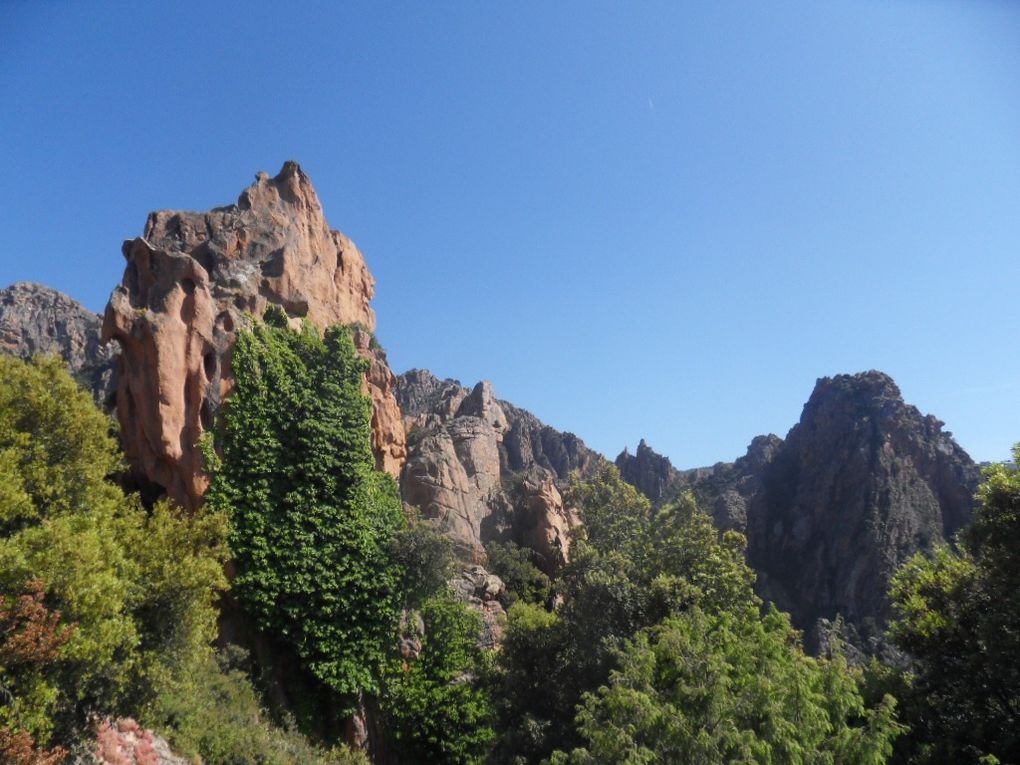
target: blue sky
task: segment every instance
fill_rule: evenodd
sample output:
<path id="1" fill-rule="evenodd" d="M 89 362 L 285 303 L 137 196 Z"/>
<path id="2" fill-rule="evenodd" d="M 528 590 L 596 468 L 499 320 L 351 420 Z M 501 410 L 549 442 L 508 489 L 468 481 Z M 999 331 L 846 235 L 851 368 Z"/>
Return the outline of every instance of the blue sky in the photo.
<path id="1" fill-rule="evenodd" d="M 313 179 L 331 222 L 359 243 L 377 280 L 379 335 L 397 372 L 417 365 L 468 383 L 491 378 L 498 393 L 611 456 L 643 437 L 683 468 L 737 457 L 756 433 L 787 433 L 819 376 L 877 368 L 892 374 L 910 402 L 942 419 L 975 459 L 1003 459 L 1020 435 L 1020 360 L 1015 341 L 1020 267 L 1020 3 L 972 1 L 417 3 L 82 3 L 9 0 L 0 5 L 0 283 L 35 279 L 63 290 L 100 312 L 122 272 L 121 242 L 140 233 L 150 209 L 201 209 L 232 202 L 259 169 L 275 173 L 285 159 L 297 159 Z"/>

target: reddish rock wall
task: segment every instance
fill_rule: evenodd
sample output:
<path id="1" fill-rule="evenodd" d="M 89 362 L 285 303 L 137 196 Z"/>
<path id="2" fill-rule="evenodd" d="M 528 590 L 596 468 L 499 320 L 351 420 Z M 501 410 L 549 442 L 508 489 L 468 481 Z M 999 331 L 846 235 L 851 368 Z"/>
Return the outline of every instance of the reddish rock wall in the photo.
<path id="1" fill-rule="evenodd" d="M 370 347 L 376 319 L 370 305 L 375 283 L 358 248 L 345 236 L 329 227 L 311 182 L 296 163 L 288 162 L 274 179 L 260 172 L 255 183 L 242 193 L 237 204 L 202 213 L 161 211 L 150 214 L 142 237 L 125 242 L 123 249 L 127 264 L 122 282 L 112 293 L 103 322 L 103 340 L 117 339 L 121 346 L 116 400 L 125 451 L 135 470 L 166 489 L 169 496 L 186 507 L 196 507 L 208 485 L 197 444 L 232 386 L 231 353 L 237 328 L 272 304 L 280 305 L 295 322 L 304 318 L 321 329 L 334 324 L 359 324 L 356 340 L 360 351 L 372 363 L 365 385 L 374 402 L 373 445 L 379 467 L 398 476 L 406 454 L 403 424 L 393 392 L 395 380 L 380 349 Z"/>

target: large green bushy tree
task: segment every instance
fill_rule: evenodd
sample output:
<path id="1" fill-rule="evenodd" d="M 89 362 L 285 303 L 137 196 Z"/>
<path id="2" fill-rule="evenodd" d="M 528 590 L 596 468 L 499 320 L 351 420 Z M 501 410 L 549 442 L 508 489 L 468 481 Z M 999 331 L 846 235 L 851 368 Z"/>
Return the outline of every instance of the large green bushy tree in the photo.
<path id="1" fill-rule="evenodd" d="M 480 762 L 491 738 L 489 701 L 474 679 L 481 659 L 477 646 L 478 618 L 453 599 L 446 582 L 451 572 L 450 543 L 422 523 L 407 523 L 394 479 L 376 470 L 371 448 L 371 402 L 362 389 L 367 363 L 357 353 L 348 327 L 329 327 L 321 337 L 311 325 L 293 331 L 279 311 L 271 309 L 262 321 L 239 333 L 233 355 L 235 386 L 222 417 L 216 452 L 207 449 L 213 476 L 207 503 L 229 515 L 236 576 L 232 591 L 263 632 L 289 646 L 318 684 L 310 689 L 315 708 L 300 713 L 302 721 L 324 716 L 335 700 L 348 713 L 359 696 L 376 696 L 370 707 L 381 711 L 392 751 L 406 762 Z M 399 622 L 415 620 L 419 610 L 425 629 L 419 654 L 411 658 L 397 655 Z"/>
<path id="2" fill-rule="evenodd" d="M 220 455 L 206 502 L 230 514 L 231 543 L 236 569 L 233 591 L 261 629 L 291 645 L 308 671 L 343 697 L 377 689 L 377 667 L 386 659 L 402 604 L 401 571 L 390 551 L 405 522 L 395 482 L 375 469 L 370 443 L 371 402 L 361 390 L 367 363 L 358 356 L 348 328 L 332 327 L 322 337 L 308 324 L 300 331 L 289 330 L 281 313 L 267 312 L 267 320 L 239 333 L 232 357 L 235 387 L 225 409 L 218 446 Z"/>
<path id="3" fill-rule="evenodd" d="M 614 763 L 696 763 L 706 765 L 741 763 L 879 765 L 887 761 L 900 726 L 895 722 L 893 698 L 887 696 L 877 708 L 867 711 L 854 677 L 840 657 L 827 662 L 806 656 L 799 648 L 798 638 L 787 617 L 771 607 L 763 619 L 755 607 L 726 611 L 710 616 L 697 607 L 641 632 L 618 652 L 618 669 L 613 670 L 608 684 L 585 696 L 577 718 L 578 729 L 587 743 L 569 754 L 557 753 L 552 763 L 580 765 L 610 765 Z"/>
<path id="4" fill-rule="evenodd" d="M 149 512 L 133 497 L 127 497 L 107 477 L 121 466 L 110 423 L 55 358 L 26 362 L 0 356 L 0 590 L 11 598 L 32 581 L 42 582 L 48 603 L 72 628 L 54 663 L 34 676 L 34 689 L 22 687 L 0 667 L 0 679 L 15 700 L 9 708 L 11 720 L 44 742 L 52 735 L 65 742 L 83 726 L 89 713 L 143 715 L 157 696 L 203 661 L 216 634 L 216 597 L 226 583 L 223 573 L 226 528 L 222 517 L 211 512 L 188 516 L 162 503 Z"/>
<path id="5" fill-rule="evenodd" d="M 916 555 L 895 575 L 890 592 L 897 617 L 891 627 L 892 639 L 914 659 L 906 678 L 909 696 L 906 705 L 909 724 L 913 727 L 909 757 L 922 763 L 975 762 L 982 756 L 1009 763 L 1020 762 L 1020 542 L 1020 469 L 1015 464 L 988 467 L 978 495 L 979 503 L 972 526 L 961 534 L 958 547 L 940 546 L 930 556 Z M 1014 449 L 1014 459 L 1020 462 L 1020 445 Z"/>
<path id="6" fill-rule="evenodd" d="M 658 511 L 610 465 L 574 488 L 569 501 L 579 509 L 584 525 L 571 549 L 571 560 L 556 585 L 563 604 L 555 613 L 521 601 L 511 607 L 496 679 L 500 716 L 499 761 L 514 763 L 540 762 L 556 749 L 555 762 L 603 763 L 706 762 L 842 763 L 882 763 L 899 729 L 893 718 L 893 699 L 884 699 L 872 710 L 865 709 L 858 687 L 858 676 L 840 660 L 828 662 L 806 658 L 786 617 L 772 610 L 761 617 L 761 603 L 752 591 L 753 573 L 743 560 L 744 537 L 733 532 L 719 533 L 689 495 Z"/>

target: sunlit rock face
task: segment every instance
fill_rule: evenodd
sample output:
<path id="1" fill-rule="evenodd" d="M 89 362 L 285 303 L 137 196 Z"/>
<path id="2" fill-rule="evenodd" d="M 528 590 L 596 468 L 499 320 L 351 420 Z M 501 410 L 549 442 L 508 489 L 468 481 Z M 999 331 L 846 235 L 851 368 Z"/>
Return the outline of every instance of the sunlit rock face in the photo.
<path id="1" fill-rule="evenodd" d="M 426 370 L 412 370 L 398 377 L 397 396 L 405 417 L 409 454 L 401 478 L 402 496 L 453 541 L 456 552 L 465 563 L 485 564 L 485 543 L 511 540 L 536 552 L 536 563 L 551 574 L 569 556 L 570 530 L 579 523 L 576 512 L 565 506 L 561 491 L 572 473 L 590 474 L 602 460 L 574 435 L 553 430 L 529 413 L 496 398 L 489 382 L 480 382 L 471 390 L 452 380 L 440 380 Z"/>
<path id="2" fill-rule="evenodd" d="M 116 402 L 124 449 L 134 469 L 184 507 L 198 506 L 208 482 L 198 444 L 232 387 L 231 354 L 237 330 L 272 304 L 280 306 L 295 324 L 304 318 L 320 329 L 337 324 L 358 325 L 355 344 L 372 365 L 366 377 L 366 389 L 374 401 L 373 446 L 379 468 L 398 476 L 405 456 L 403 425 L 393 392 L 395 380 L 383 354 L 371 341 L 376 319 L 370 304 L 375 285 L 361 252 L 345 235 L 329 227 L 312 183 L 296 163 L 288 162 L 274 179 L 262 172 L 234 205 L 203 212 L 160 211 L 150 214 L 142 237 L 125 242 L 123 252 L 127 262 L 122 282 L 112 293 L 103 322 L 103 340 L 116 340 L 121 347 Z"/>

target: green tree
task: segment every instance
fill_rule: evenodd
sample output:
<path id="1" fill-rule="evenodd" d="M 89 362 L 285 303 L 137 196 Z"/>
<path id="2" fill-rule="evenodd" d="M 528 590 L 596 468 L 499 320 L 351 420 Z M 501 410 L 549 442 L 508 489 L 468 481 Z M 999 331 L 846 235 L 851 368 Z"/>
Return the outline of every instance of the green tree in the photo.
<path id="1" fill-rule="evenodd" d="M 448 591 L 434 596 L 425 602 L 420 611 L 423 628 L 418 656 L 395 656 L 385 665 L 381 706 L 401 761 L 411 763 L 482 763 L 494 735 L 491 725 L 492 712 L 487 695 L 475 682 L 482 668 L 483 656 L 477 642 L 481 621 L 480 616 L 467 608 Z"/>
<path id="2" fill-rule="evenodd" d="M 60 613 L 62 623 L 74 625 L 54 661 L 41 670 L 31 693 L 19 687 L 16 709 L 26 731 L 44 743 L 53 735 L 65 744 L 84 725 L 89 713 L 144 715 L 150 702 L 205 657 L 216 634 L 216 598 L 226 583 L 222 568 L 226 555 L 224 517 L 208 511 L 189 516 L 162 503 L 149 512 L 106 478 L 120 467 L 120 457 L 110 431 L 110 422 L 54 358 L 28 362 L 0 357 L 0 587 L 4 593 L 16 593 L 33 581 L 45 583 L 47 604 Z"/>
<path id="3" fill-rule="evenodd" d="M 502 579 L 507 589 L 506 605 L 511 606 L 519 600 L 544 605 L 548 603 L 552 596 L 552 585 L 549 577 L 536 566 L 533 561 L 535 554 L 532 550 L 518 545 L 511 541 L 506 542 L 492 542 L 486 545 L 487 563 L 488 570 Z"/>
<path id="4" fill-rule="evenodd" d="M 890 595 L 897 617 L 889 630 L 895 642 L 914 659 L 905 681 L 910 689 L 905 709 L 913 729 L 911 758 L 923 762 L 975 762 L 982 756 L 992 756 L 1004 762 L 1020 762 L 1020 611 L 1020 468 L 998 464 L 986 469 L 974 521 L 960 537 L 958 548 L 939 546 L 930 557 L 915 555 L 895 574 Z M 1014 450 L 1014 460 L 1020 460 L 1020 444 Z"/>
<path id="5" fill-rule="evenodd" d="M 322 338 L 309 324 L 297 333 L 271 311 L 266 321 L 238 334 L 233 356 L 235 388 L 224 410 L 218 444 L 222 458 L 213 462 L 213 478 L 206 502 L 230 514 L 232 547 L 237 571 L 233 591 L 261 629 L 289 643 L 314 677 L 350 700 L 358 691 L 377 691 L 378 666 L 386 659 L 402 604 L 401 571 L 391 553 L 397 534 L 406 526 L 394 480 L 375 470 L 370 444 L 371 401 L 361 390 L 367 363 L 357 355 L 348 328 L 330 327 Z"/>
<path id="6" fill-rule="evenodd" d="M 730 531 L 720 536 L 689 495 L 672 505 L 655 510 L 645 496 L 621 479 L 616 468 L 607 464 L 592 478 L 573 487 L 567 501 L 579 509 L 583 525 L 571 548 L 571 557 L 555 586 L 564 603 L 555 616 L 541 617 L 539 608 L 514 606 L 508 615 L 507 637 L 499 661 L 501 673 L 495 678 L 502 739 L 498 748 L 505 761 L 536 761 L 556 748 L 572 748 L 580 742 L 572 722 L 583 694 L 606 683 L 622 642 L 665 618 L 698 606 L 711 613 L 758 604 L 752 590 L 753 574 L 743 560 L 743 537 Z"/>
<path id="7" fill-rule="evenodd" d="M 894 701 L 888 696 L 875 710 L 866 710 L 855 679 L 841 658 L 823 662 L 803 655 L 787 617 L 771 607 L 763 619 L 754 605 L 709 616 L 697 606 L 625 641 L 608 684 L 594 693 L 586 693 L 576 723 L 587 745 L 567 754 L 559 752 L 550 760 L 554 763 L 585 765 L 620 763 L 694 763 L 708 765 L 738 762 L 742 763 L 879 765 L 887 760 L 900 727 L 894 719 Z"/>

